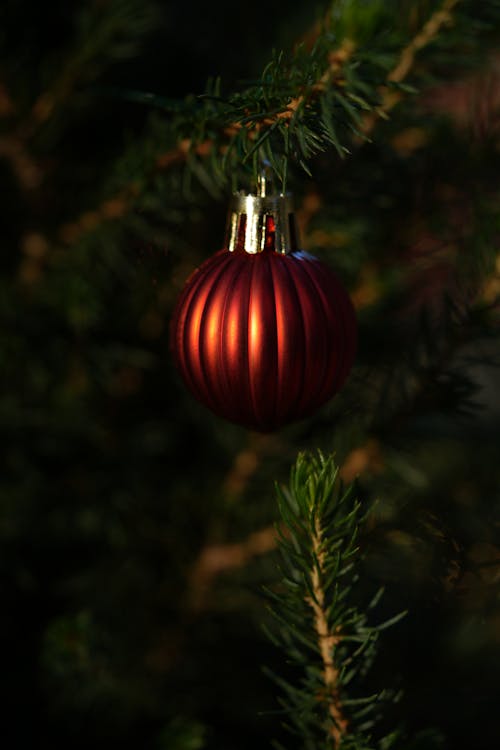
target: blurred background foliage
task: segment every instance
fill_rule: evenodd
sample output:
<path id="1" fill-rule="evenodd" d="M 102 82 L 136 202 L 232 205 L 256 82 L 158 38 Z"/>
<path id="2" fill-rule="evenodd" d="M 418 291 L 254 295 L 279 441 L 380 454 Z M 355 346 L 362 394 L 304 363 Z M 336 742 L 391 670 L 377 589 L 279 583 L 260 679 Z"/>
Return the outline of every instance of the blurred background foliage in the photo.
<path id="1" fill-rule="evenodd" d="M 173 369 L 168 346 L 168 322 L 174 301 L 190 271 L 222 245 L 227 196 L 207 191 L 203 173 L 188 181 L 182 164 L 163 170 L 161 158 L 173 146 L 165 115 L 110 93 L 130 88 L 177 98 L 204 90 L 207 76 L 220 74 L 229 91 L 258 76 L 273 50 L 307 36 L 326 10 L 322 4 L 259 2 L 246 9 L 232 3 L 196 4 L 122 0 L 80 0 L 70 4 L 5 0 L 0 11 L 0 181 L 2 197 L 0 429 L 2 433 L 0 544 L 2 677 L 1 738 L 6 747 L 134 748 L 248 750 L 283 737 L 273 686 L 258 665 L 287 670 L 260 627 L 270 621 L 260 589 L 278 578 L 272 526 L 277 516 L 273 482 L 285 480 L 298 450 L 315 446 L 336 454 L 346 480 L 359 476 L 358 495 L 366 505 L 377 500 L 362 538 L 366 590 L 387 587 L 379 617 L 408 608 L 409 616 L 385 634 L 367 686 L 403 688 L 403 697 L 383 718 L 381 732 L 404 720 L 410 736 L 427 727 L 437 728 L 419 747 L 435 747 L 437 732 L 444 748 L 488 750 L 500 743 L 497 711 L 500 661 L 500 548 L 498 344 L 500 277 L 500 67 L 495 34 L 485 26 L 484 44 L 471 47 L 468 30 L 456 24 L 454 53 L 425 53 L 415 70 L 421 93 L 409 95 L 344 162 L 330 151 L 312 160 L 313 178 L 296 174 L 293 181 L 303 245 L 335 267 L 352 293 L 361 326 L 357 365 L 343 393 L 311 419 L 265 437 L 218 420 L 190 398 Z M 402 13 L 413 13 L 416 30 L 433 3 L 392 3 Z M 373 3 L 364 3 L 369 30 Z M 398 13 L 392 13 L 395 41 Z"/>

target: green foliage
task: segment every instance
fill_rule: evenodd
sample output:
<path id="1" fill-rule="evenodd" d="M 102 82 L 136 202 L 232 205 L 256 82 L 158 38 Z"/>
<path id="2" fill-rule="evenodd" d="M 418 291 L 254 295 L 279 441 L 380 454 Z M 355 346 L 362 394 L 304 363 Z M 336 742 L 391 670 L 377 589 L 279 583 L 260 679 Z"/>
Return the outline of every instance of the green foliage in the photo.
<path id="1" fill-rule="evenodd" d="M 419 55 L 426 46 L 432 47 L 430 68 L 454 54 L 457 42 L 463 46 L 464 34 L 468 37 L 469 53 L 475 48 L 481 49 L 481 38 L 495 30 L 500 14 L 498 0 L 488 0 L 480 5 L 460 2 L 452 5 L 437 25 L 425 25 L 444 7 L 441 2 L 401 3 L 397 0 L 390 2 L 341 0 L 335 3 L 312 48 L 300 43 L 293 53 L 276 52 L 258 80 L 250 86 L 234 93 L 224 95 L 220 79 L 209 81 L 204 95 L 196 98 L 190 96 L 182 103 L 148 93 L 124 92 L 124 97 L 147 103 L 169 112 L 169 124 L 174 140 L 188 139 L 190 146 L 188 166 L 211 192 L 231 179 L 234 188 L 238 180 L 251 179 L 256 183 L 263 159 L 270 164 L 284 192 L 291 163 L 310 175 L 311 161 L 319 153 L 333 147 L 341 158 L 350 153 L 353 138 L 367 139 L 362 127 L 363 116 L 370 112 L 380 117 L 386 87 L 408 94 L 416 94 L 416 88 L 401 78 L 387 78 L 415 33 L 424 33 L 412 55 Z M 210 165 L 208 176 L 201 167 L 196 148 L 208 144 Z M 420 63 L 414 80 L 422 82 L 430 70 Z"/>
<path id="2" fill-rule="evenodd" d="M 282 700 L 287 726 L 302 739 L 302 747 L 312 750 L 329 747 L 368 750 L 372 745 L 368 732 L 372 727 L 381 702 L 389 696 L 381 690 L 378 694 L 367 696 L 360 694 L 358 683 L 372 664 L 379 632 L 399 620 L 402 614 L 378 625 L 370 624 L 368 615 L 378 602 L 381 591 L 362 609 L 353 602 L 352 590 L 357 581 L 360 555 L 358 536 L 365 514 L 354 494 L 353 485 L 345 489 L 338 478 L 338 468 L 333 458 L 319 453 L 315 455 L 300 454 L 292 471 L 289 487 L 278 487 L 278 501 L 281 519 L 279 548 L 283 559 L 282 588 L 272 594 L 272 610 L 280 628 L 272 638 L 285 653 L 289 663 L 293 665 L 293 677 L 286 679 L 279 675 L 272 675 L 284 696 Z M 387 736 L 379 747 L 389 747 Z"/>

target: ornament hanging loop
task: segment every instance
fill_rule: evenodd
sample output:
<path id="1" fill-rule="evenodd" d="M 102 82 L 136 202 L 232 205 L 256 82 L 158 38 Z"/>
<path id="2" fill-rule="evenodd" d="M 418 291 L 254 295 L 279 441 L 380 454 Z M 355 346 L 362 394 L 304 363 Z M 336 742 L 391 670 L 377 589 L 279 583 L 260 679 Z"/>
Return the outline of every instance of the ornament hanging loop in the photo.
<path id="1" fill-rule="evenodd" d="M 272 187 L 273 183 L 272 175 L 271 166 L 268 160 L 263 159 L 261 170 L 259 176 L 257 180 L 257 195 L 262 198 L 264 198 L 269 195 L 272 191 Z"/>

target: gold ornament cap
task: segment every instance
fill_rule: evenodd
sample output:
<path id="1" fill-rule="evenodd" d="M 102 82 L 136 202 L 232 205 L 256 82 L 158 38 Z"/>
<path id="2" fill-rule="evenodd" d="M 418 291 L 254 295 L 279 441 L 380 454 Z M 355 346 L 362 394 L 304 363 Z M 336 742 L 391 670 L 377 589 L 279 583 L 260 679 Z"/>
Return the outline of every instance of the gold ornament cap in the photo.
<path id="1" fill-rule="evenodd" d="M 297 250 L 297 235 L 291 194 L 267 194 L 268 182 L 266 175 L 262 174 L 259 180 L 259 188 L 256 194 L 248 194 L 242 191 L 233 195 L 228 218 L 226 237 L 226 247 L 230 252 L 243 251 L 252 254 L 267 251 L 272 251 L 283 254 Z"/>

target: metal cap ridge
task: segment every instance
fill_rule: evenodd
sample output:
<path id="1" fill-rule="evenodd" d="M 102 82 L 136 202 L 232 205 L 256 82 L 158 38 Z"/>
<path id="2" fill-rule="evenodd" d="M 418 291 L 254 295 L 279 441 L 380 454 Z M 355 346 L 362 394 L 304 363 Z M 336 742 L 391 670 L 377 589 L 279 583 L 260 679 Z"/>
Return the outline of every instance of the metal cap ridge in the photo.
<path id="1" fill-rule="evenodd" d="M 261 195 L 249 194 L 241 191 L 234 194 L 231 202 L 228 220 L 226 238 L 226 247 L 230 252 L 241 251 L 251 254 L 269 251 L 285 254 L 297 249 L 295 222 L 293 210 L 293 200 L 290 194 Z"/>

